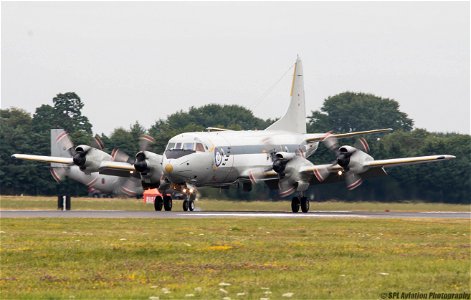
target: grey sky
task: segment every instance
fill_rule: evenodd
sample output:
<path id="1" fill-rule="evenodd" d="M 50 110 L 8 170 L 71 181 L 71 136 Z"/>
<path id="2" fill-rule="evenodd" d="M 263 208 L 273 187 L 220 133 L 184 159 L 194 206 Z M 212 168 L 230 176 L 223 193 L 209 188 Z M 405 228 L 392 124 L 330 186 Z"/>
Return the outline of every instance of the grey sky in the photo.
<path id="1" fill-rule="evenodd" d="M 148 129 L 156 120 L 177 111 L 210 103 L 239 104 L 253 110 L 257 117 L 280 117 L 288 106 L 291 72 L 285 76 L 267 97 L 260 98 L 294 62 L 297 54 L 303 58 L 307 111 L 318 110 L 325 98 L 347 90 L 370 93 L 398 100 L 401 107 L 415 122 L 415 126 L 433 131 L 470 133 L 470 27 L 469 2 L 246 2 L 242 3 L 220 2 L 201 3 L 129 2 L 2 2 L 1 35 L 1 108 L 16 106 L 31 112 L 42 104 L 52 104 L 52 99 L 57 93 L 75 91 L 85 103 L 84 114 L 89 117 L 95 132 L 109 134 L 113 129 L 121 126 L 126 128 L 137 120 Z"/>

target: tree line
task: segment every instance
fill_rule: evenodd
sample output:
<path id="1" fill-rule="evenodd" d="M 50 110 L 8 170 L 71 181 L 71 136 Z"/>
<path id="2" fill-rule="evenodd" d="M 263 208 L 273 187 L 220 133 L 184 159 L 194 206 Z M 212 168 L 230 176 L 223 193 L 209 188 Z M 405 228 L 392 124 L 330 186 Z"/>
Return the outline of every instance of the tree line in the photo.
<path id="1" fill-rule="evenodd" d="M 469 203 L 471 198 L 471 175 L 470 168 L 471 136 L 466 134 L 429 132 L 423 129 L 413 129 L 413 120 L 400 110 L 397 101 L 363 93 L 345 92 L 325 99 L 320 110 L 311 112 L 307 120 L 308 132 L 346 132 L 382 128 L 394 128 L 391 134 L 367 136 L 371 155 L 376 159 L 437 154 L 451 154 L 457 156 L 454 160 L 441 163 L 409 166 L 387 169 L 389 176 L 365 180 L 361 187 L 348 192 L 343 183 L 312 185 L 307 195 L 319 199 L 396 201 L 413 199 L 444 202 Z M 0 194 L 54 195 L 64 191 L 76 195 L 84 195 L 88 192 L 85 186 L 70 180 L 56 184 L 50 175 L 48 166 L 40 163 L 13 160 L 9 157 L 14 153 L 25 153 L 50 156 L 50 128 L 63 128 L 69 133 L 75 145 L 90 143 L 92 136 L 92 126 L 86 116 L 82 115 L 83 102 L 77 94 L 71 92 L 58 95 L 52 99 L 53 105 L 42 104 L 32 115 L 19 108 L 0 109 L 0 116 Z M 132 156 L 139 151 L 138 138 L 145 133 L 154 137 L 156 141 L 148 150 L 162 154 L 169 139 L 182 132 L 201 131 L 208 127 L 218 127 L 236 130 L 263 130 L 275 120 L 256 118 L 251 111 L 239 105 L 227 105 L 209 104 L 199 107 L 190 107 L 188 111 L 179 111 L 165 118 L 158 119 L 148 130 L 136 121 L 128 128 L 118 127 L 109 136 L 100 133 L 105 146 L 104 151 L 109 153 L 116 147 Z M 249 200 L 254 199 L 279 199 L 276 191 L 271 191 L 263 184 L 257 184 L 249 194 L 236 186 L 226 190 L 208 188 L 200 189 L 203 196 Z M 322 145 L 310 159 L 316 164 L 331 163 L 336 156 Z M 354 145 L 355 139 L 345 139 L 339 143 Z"/>

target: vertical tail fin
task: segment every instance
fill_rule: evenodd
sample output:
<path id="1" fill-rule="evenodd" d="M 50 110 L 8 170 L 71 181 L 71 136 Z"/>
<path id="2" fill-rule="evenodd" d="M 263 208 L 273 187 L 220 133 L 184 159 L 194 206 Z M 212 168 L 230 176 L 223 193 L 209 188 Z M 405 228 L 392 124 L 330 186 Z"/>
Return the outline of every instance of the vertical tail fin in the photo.
<path id="1" fill-rule="evenodd" d="M 291 99 L 290 104 L 287 111 L 284 116 L 268 127 L 266 130 L 280 130 L 293 132 L 300 133 L 306 133 L 306 119 L 305 100 L 304 93 L 303 70 L 301 60 L 298 55 L 294 70 L 294 73 L 291 90 Z"/>

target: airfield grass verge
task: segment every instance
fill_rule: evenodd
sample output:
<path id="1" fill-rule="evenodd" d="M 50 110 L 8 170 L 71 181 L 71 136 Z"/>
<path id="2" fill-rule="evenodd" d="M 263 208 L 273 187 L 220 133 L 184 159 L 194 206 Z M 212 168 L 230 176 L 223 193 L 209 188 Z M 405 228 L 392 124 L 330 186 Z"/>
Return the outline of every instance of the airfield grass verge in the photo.
<path id="1" fill-rule="evenodd" d="M 378 299 L 383 292 L 470 292 L 470 220 L 414 219 L 247 219 L 241 218 L 219 219 L 1 219 L 1 252 L 0 299 L 76 298 L 130 298 L 151 299 L 156 296 L 162 299 L 220 299 L 224 297 L 235 299 L 250 299 L 269 298 L 273 299 L 338 298 L 344 299 L 357 298 Z"/>
<path id="2" fill-rule="evenodd" d="M 347 210 L 358 211 L 383 211 L 387 210 L 392 211 L 471 211 L 471 205 L 464 204 L 427 203 L 416 201 L 406 201 L 395 203 L 371 202 L 355 202 L 333 201 L 320 202 L 316 201 L 311 201 L 311 210 L 314 211 L 332 210 L 337 211 Z M 290 211 L 290 201 L 233 201 L 210 199 L 202 199 L 196 202 L 197 210 L 208 211 Z M 142 199 L 128 198 L 94 198 L 72 197 L 72 210 L 129 210 L 152 211 L 153 205 L 144 203 Z M 57 197 L 13 196 L 0 196 L 0 210 L 55 210 L 57 207 Z M 182 200 L 175 200 L 173 210 L 182 211 Z"/>

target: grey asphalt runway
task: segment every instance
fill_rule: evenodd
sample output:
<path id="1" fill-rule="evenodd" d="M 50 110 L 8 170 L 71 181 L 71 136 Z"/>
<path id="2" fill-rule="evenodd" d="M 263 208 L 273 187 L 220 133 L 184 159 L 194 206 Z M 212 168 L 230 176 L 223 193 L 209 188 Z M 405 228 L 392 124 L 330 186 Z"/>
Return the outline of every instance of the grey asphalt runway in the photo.
<path id="1" fill-rule="evenodd" d="M 133 211 L 108 211 L 104 210 L 96 211 L 48 211 L 4 210 L 0 212 L 0 218 L 143 218 L 166 219 L 174 218 L 179 219 L 204 218 L 314 218 L 376 218 L 412 219 L 421 218 L 456 219 L 471 219 L 471 212 L 375 212 L 353 211 L 314 211 L 306 213 L 270 212 L 196 212 L 179 212 Z"/>

